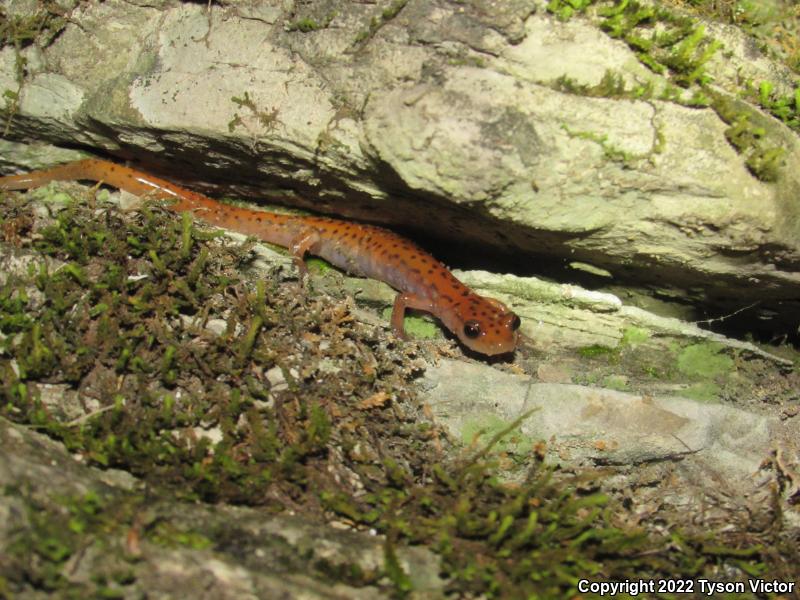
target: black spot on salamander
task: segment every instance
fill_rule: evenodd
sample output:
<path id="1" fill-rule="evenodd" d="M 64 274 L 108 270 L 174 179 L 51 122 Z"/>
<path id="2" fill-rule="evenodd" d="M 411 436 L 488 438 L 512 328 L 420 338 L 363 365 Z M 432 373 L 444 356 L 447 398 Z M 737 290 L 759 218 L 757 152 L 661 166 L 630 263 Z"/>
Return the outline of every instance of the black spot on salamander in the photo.
<path id="1" fill-rule="evenodd" d="M 260 223 L 261 221 L 262 223 L 262 218 L 261 216 L 257 216 L 256 215 L 255 220 Z"/>
<path id="2" fill-rule="evenodd" d="M 427 271 L 428 276 L 429 275 L 433 274 L 434 270 L 431 268 L 430 267 Z"/>
<path id="3" fill-rule="evenodd" d="M 417 274 L 421 274 L 421 273 L 420 269 L 416 268 L 412 268 L 411 267 L 410 272 Z"/>
<path id="4" fill-rule="evenodd" d="M 391 256 L 391 258 L 396 260 L 400 258 L 400 254 L 398 253 L 393 253 Z"/>
<path id="5" fill-rule="evenodd" d="M 461 294 L 462 297 L 467 297 L 470 295 L 470 291 L 468 289 L 464 289 Z"/>

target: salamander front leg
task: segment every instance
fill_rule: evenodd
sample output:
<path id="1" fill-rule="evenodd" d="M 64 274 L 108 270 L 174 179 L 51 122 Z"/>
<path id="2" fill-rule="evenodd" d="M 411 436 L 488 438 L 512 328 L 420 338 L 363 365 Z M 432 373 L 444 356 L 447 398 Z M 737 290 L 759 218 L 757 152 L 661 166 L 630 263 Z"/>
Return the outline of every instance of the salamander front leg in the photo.
<path id="1" fill-rule="evenodd" d="M 408 292 L 400 292 L 396 297 L 391 318 L 391 324 L 393 332 L 402 339 L 408 339 L 404 329 L 404 317 L 406 309 L 409 308 L 430 312 L 432 308 L 431 302 Z"/>
<path id="2" fill-rule="evenodd" d="M 308 276 L 308 271 L 305 262 L 305 255 L 314 252 L 320 242 L 319 234 L 316 230 L 308 228 L 301 231 L 291 242 L 289 249 L 292 254 L 294 262 L 299 272 L 299 282 L 302 287 Z"/>

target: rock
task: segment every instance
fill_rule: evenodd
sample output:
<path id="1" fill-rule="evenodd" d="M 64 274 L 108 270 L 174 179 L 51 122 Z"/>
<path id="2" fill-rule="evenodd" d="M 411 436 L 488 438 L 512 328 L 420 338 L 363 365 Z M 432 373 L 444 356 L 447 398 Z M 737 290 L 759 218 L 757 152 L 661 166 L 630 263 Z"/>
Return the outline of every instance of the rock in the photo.
<path id="1" fill-rule="evenodd" d="M 0 444 L 4 459 L 0 465 L 0 485 L 5 491 L 0 501 L 0 575 L 8 579 L 22 574 L 8 572 L 15 559 L 46 545 L 62 554 L 39 557 L 39 561 L 54 561 L 54 576 L 66 578 L 59 589 L 87 590 L 102 577 L 109 577 L 108 587 L 131 598 L 139 595 L 178 596 L 188 595 L 222 598 L 300 597 L 319 600 L 384 598 L 385 592 L 374 586 L 352 586 L 326 580 L 325 569 L 359 569 L 367 576 L 383 569 L 383 538 L 307 522 L 303 518 L 270 514 L 258 509 L 206 505 L 146 498 L 140 483 L 126 472 L 88 467 L 67 454 L 62 444 L 0 418 Z M 420 594 L 434 594 L 443 585 L 437 574 L 437 559 L 424 548 L 397 549 L 398 559 Z"/>
<path id="2" fill-rule="evenodd" d="M 545 444 L 547 459 L 562 466 L 611 465 L 635 469 L 635 479 L 646 479 L 648 472 L 664 463 L 671 463 L 671 472 L 694 481 L 694 490 L 677 491 L 670 483 L 663 486 L 682 498 L 691 493 L 701 495 L 706 482 L 714 481 L 744 497 L 761 494 L 771 474 L 763 469 L 765 460 L 776 451 L 795 464 L 800 456 L 800 427 L 796 421 L 787 421 L 760 411 L 671 395 L 634 394 L 573 384 L 535 382 L 531 377 L 499 372 L 487 367 L 453 360 L 441 360 L 436 366 L 428 369 L 423 382 L 426 400 L 437 420 L 448 428 L 453 437 L 468 445 L 482 444 L 524 415 L 516 431 L 510 432 L 500 444 L 500 450 L 524 455 L 537 451 Z M 792 487 L 787 498 L 797 492 Z"/>
<path id="3" fill-rule="evenodd" d="M 28 64 L 24 80 L 18 79 L 16 50 L 10 45 L 0 50 L 0 89 L 7 91 L 10 136 L 85 147 L 127 158 L 212 192 L 264 198 L 413 229 L 467 247 L 590 265 L 621 281 L 725 314 L 753 305 L 740 316 L 751 330 L 795 331 L 798 327 L 800 154 L 796 133 L 767 114 L 769 110 L 741 100 L 741 80 L 767 81 L 774 95 L 794 93 L 790 71 L 760 55 L 746 35 L 731 27 L 690 25 L 668 48 L 647 53 L 623 41 L 611 16 L 593 9 L 566 21 L 555 6 L 525 0 L 501 4 L 401 2 L 388 9 L 369 4 L 334 2 L 317 5 L 256 6 L 143 5 L 118 1 L 70 5 L 68 21 L 46 21 L 47 44 L 31 44 L 20 51 Z M 660 7 L 659 17 L 669 30 L 685 15 Z M 10 2 L 9 15 L 25 15 L 29 2 Z M 648 39 L 651 29 L 634 27 L 628 38 Z M 32 167 L 25 150 L 11 162 Z M 680 55 L 692 67 L 671 67 Z"/>
<path id="4" fill-rule="evenodd" d="M 526 460 L 541 454 L 564 470 L 595 469 L 645 523 L 663 507 L 728 526 L 733 514 L 759 519 L 773 507 L 785 519 L 773 528 L 798 527 L 798 379 L 794 354 L 705 331 L 699 325 L 742 318 L 745 330 L 795 336 L 800 322 L 800 149 L 795 131 L 768 106 L 795 93 L 797 77 L 759 53 L 740 30 L 710 25 L 702 32 L 695 23 L 671 51 L 700 58 L 718 38 L 725 46 L 685 73 L 671 68 L 607 32 L 612 24 L 596 8 L 562 21 L 541 2 L 341 2 L 218 5 L 109 2 L 64 4 L 66 21 L 42 21 L 40 42 L 0 48 L 0 91 L 10 141 L 0 141 L 0 169 L 36 168 L 86 155 L 54 144 L 127 160 L 215 195 L 272 201 L 398 227 L 438 240 L 461 266 L 492 264 L 496 256 L 511 256 L 516 276 L 464 268 L 456 272 L 466 283 L 509 304 L 522 317 L 525 342 L 512 359 L 477 363 L 448 341 L 424 342 L 418 355 L 384 332 L 394 293 L 384 284 L 334 275 L 313 276 L 312 287 L 355 298 L 354 319 L 371 324 L 368 343 L 354 351 L 348 339 L 333 341 L 341 355 L 323 360 L 313 377 L 331 375 L 356 359 L 366 379 L 380 381 L 370 354 L 376 347 L 390 347 L 409 373 L 427 370 L 423 383 L 428 404 L 453 438 L 474 449 L 532 409 L 519 428 L 497 442 L 498 454 Z M 385 597 L 387 585 L 373 577 L 385 564 L 383 540 L 367 533 L 248 508 L 147 498 L 131 473 L 89 468 L 46 437 L 0 420 L 0 481 L 9 492 L 0 498 L 0 566 L 5 574 L 23 573 L 8 549 L 29 547 L 68 553 L 54 572 L 79 588 L 103 577 L 114 589 L 156 595 Z M 441 593 L 438 558 L 426 548 L 399 547 L 398 560 L 424 598 Z M 71 396 L 64 383 L 42 385 L 44 406 L 76 428 L 91 422 L 96 405 Z M 289 258 L 256 244 L 251 276 L 279 269 L 282 284 L 297 277 Z M 273 394 L 314 378 L 294 369 L 263 368 Z M 15 247 L 0 259 L 6 277 L 40 263 Z M 102 516 L 85 543 L 70 537 L 71 517 L 88 513 Z M 45 9 L 14 0 L 3 6 L 9 19 Z M 367 574 L 368 585 L 332 582 L 329 572 Z M 359 461 L 381 455 L 362 439 L 352 447 Z M 272 409 L 278 402 L 271 396 L 253 401 L 255 409 Z M 216 337 L 225 331 L 225 318 L 207 323 Z M 758 101 L 760 82 L 769 82 L 768 103 Z M 221 428 L 194 431 L 217 441 Z M 67 537 L 39 538 L 44 529 Z M 247 432 L 246 418 L 230 424 Z M 741 88 L 749 77 L 757 90 Z"/>

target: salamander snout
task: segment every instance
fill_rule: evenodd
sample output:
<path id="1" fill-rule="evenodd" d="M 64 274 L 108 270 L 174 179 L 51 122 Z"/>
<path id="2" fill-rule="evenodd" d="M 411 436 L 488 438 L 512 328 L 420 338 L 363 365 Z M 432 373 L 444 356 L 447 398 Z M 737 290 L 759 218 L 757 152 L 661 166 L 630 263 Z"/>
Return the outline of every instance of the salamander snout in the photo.
<path id="1" fill-rule="evenodd" d="M 513 352 L 517 347 L 519 340 L 519 329 L 521 324 L 520 317 L 502 303 L 494 299 L 477 296 L 466 302 L 461 316 L 462 326 L 453 329 L 463 344 L 469 348 L 484 355 L 497 355 Z"/>

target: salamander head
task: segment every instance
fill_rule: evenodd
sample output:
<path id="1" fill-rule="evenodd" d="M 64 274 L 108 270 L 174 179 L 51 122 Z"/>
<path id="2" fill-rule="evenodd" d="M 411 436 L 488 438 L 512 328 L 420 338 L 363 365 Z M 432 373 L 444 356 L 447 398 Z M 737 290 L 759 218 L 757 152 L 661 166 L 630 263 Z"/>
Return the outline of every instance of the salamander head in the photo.
<path id="1" fill-rule="evenodd" d="M 461 342 L 473 351 L 490 356 L 513 352 L 518 345 L 519 337 L 520 318 L 500 301 L 475 294 L 471 294 L 468 298 L 457 307 L 458 317 L 450 329 L 455 332 Z"/>

